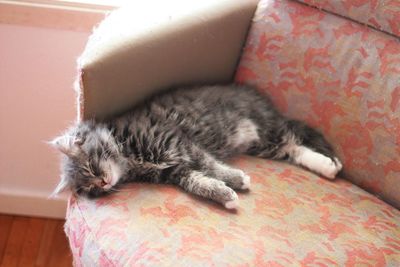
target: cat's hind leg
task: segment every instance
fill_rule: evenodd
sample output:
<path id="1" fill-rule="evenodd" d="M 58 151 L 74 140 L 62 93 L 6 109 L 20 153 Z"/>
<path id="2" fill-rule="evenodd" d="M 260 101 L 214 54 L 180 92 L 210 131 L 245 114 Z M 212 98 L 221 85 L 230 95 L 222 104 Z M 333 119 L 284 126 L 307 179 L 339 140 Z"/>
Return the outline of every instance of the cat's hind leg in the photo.
<path id="1" fill-rule="evenodd" d="M 281 131 L 283 141 L 277 155 L 279 157 L 288 157 L 289 161 L 322 175 L 327 178 L 333 179 L 342 168 L 342 164 L 336 156 L 330 144 L 326 140 L 321 133 L 299 121 L 289 119 L 283 127 Z"/>
<path id="2" fill-rule="evenodd" d="M 249 150 L 248 154 L 261 157 L 288 161 L 306 168 L 327 178 L 333 179 L 342 168 L 342 164 L 341 163 L 335 154 L 331 146 L 326 140 L 321 133 L 299 121 L 293 120 L 284 120 L 276 130 L 274 134 L 269 134 L 261 135 L 262 137 L 257 145 Z"/>
<path id="3" fill-rule="evenodd" d="M 322 175 L 327 178 L 334 179 L 338 173 L 342 168 L 342 164 L 336 157 L 332 158 L 329 157 L 305 146 L 296 144 L 289 144 L 285 149 L 291 161 L 296 164 L 304 167 L 310 170 Z"/>

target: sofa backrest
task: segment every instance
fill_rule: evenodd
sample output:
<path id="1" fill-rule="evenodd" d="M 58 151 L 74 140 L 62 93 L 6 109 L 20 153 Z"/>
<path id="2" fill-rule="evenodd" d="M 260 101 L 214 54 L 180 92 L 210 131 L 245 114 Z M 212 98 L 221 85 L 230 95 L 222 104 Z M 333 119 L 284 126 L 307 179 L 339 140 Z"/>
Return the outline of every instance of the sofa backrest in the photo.
<path id="1" fill-rule="evenodd" d="M 311 125 L 320 129 L 334 146 L 345 166 L 345 176 L 350 180 L 373 193 L 378 194 L 389 202 L 400 208 L 400 43 L 399 36 L 400 14 L 400 1 L 372 1 L 347 0 L 303 1 L 310 5 L 288 0 L 262 0 L 258 6 L 244 51 L 236 73 L 236 82 L 251 84 L 268 93 L 283 112 L 289 116 L 306 121 Z M 339 16 L 331 12 L 337 12 Z M 317 4 L 317 8 L 312 5 Z"/>
<path id="2" fill-rule="evenodd" d="M 300 0 L 299 1 L 326 11 L 343 16 L 377 29 L 396 36 L 400 36 L 400 24 L 399 20 L 400 16 L 400 0 L 362 0 L 360 1 L 350 0 Z"/>
<path id="3" fill-rule="evenodd" d="M 235 70 L 246 35 L 257 4 L 257 0 L 212 0 L 192 1 L 172 0 L 170 1 L 136 1 L 112 13 L 99 25 L 90 38 L 84 51 L 78 61 L 78 78 L 75 86 L 78 93 L 78 117 L 83 120 L 95 118 L 100 119 L 123 112 L 158 90 L 180 85 L 198 83 L 218 83 L 232 81 Z"/>

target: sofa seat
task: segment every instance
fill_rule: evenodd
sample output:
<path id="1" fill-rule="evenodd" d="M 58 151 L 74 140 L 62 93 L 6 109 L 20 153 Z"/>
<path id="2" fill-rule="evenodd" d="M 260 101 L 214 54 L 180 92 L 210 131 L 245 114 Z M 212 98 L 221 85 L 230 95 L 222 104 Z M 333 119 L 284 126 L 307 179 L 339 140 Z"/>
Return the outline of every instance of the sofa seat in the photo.
<path id="1" fill-rule="evenodd" d="M 240 207 L 236 212 L 229 211 L 212 202 L 189 195 L 174 187 L 166 185 L 140 184 L 133 184 L 122 189 L 119 193 L 94 201 L 78 198 L 70 199 L 65 229 L 69 239 L 76 266 L 257 266 L 400 266 L 400 211 L 347 181 L 342 179 L 329 181 L 298 167 L 285 163 L 243 156 L 229 163 L 242 169 L 252 177 L 251 191 L 239 193 Z"/>

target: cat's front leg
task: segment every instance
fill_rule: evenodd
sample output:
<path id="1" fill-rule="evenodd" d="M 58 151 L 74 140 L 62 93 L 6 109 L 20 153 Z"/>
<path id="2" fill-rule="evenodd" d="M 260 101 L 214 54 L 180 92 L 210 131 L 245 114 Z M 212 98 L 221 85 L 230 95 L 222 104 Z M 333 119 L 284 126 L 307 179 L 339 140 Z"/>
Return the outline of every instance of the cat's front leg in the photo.
<path id="1" fill-rule="evenodd" d="M 186 191 L 194 194 L 200 196 L 207 198 L 220 203 L 224 205 L 228 209 L 236 209 L 238 206 L 238 197 L 236 193 L 223 182 L 221 181 L 207 176 L 203 173 L 198 171 L 190 170 L 184 175 L 179 179 L 179 185 Z"/>
<path id="2" fill-rule="evenodd" d="M 225 184 L 233 189 L 245 190 L 250 188 L 250 184 L 251 178 L 240 169 L 233 168 L 219 161 L 215 160 L 212 164 L 208 164 L 207 169 L 203 171 L 209 175 L 221 181 L 225 182 Z"/>
<path id="3" fill-rule="evenodd" d="M 250 188 L 250 182 L 251 178 L 241 170 L 231 167 L 219 161 L 214 157 L 208 153 L 202 150 L 198 149 L 195 159 L 196 161 L 201 167 L 202 172 L 209 176 L 222 181 L 228 186 L 233 189 L 237 189 L 244 190 Z"/>

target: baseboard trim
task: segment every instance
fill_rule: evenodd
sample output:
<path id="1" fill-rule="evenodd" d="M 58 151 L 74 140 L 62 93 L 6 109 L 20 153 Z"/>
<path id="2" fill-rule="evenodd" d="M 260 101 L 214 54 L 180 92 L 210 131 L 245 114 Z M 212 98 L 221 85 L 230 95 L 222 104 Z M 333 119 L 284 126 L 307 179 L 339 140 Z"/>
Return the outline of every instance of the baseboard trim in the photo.
<path id="1" fill-rule="evenodd" d="M 79 7 L 81 6 L 76 7 L 65 5 L 36 4 L 24 1 L 8 1 L 0 0 L 0 24 L 8 24 L 33 27 L 50 28 L 48 29 L 64 30 L 90 33 L 97 24 L 104 19 L 107 13 L 114 8 L 108 7 L 99 8 Z M 55 0 L 51 2 L 57 3 Z"/>
<path id="2" fill-rule="evenodd" d="M 0 213 L 28 216 L 42 217 L 55 218 L 59 218 L 64 219 L 66 214 L 67 202 L 65 199 L 53 198 L 55 199 L 49 199 L 46 197 L 35 196 L 17 195 L 5 194 L 2 192 L 0 192 Z"/>

